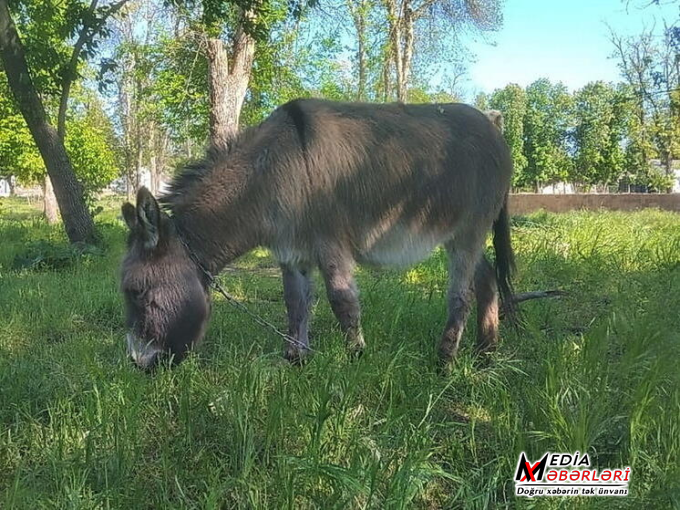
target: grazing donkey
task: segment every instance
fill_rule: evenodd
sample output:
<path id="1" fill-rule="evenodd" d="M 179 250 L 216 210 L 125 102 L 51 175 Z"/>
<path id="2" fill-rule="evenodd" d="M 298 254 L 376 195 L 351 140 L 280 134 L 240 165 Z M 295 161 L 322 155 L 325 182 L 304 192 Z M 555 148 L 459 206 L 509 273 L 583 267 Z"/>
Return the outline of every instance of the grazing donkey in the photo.
<path id="1" fill-rule="evenodd" d="M 172 354 L 177 362 L 203 337 L 210 309 L 207 279 L 198 264 L 214 274 L 256 246 L 269 247 L 281 266 L 291 342 L 285 345 L 285 356 L 292 361 L 301 361 L 309 351 L 309 323 L 312 269 L 318 266 L 325 282 L 327 296 L 351 351 L 361 351 L 365 345 L 361 327 L 358 292 L 353 273 L 355 263 L 377 265 L 408 265 L 425 258 L 434 247 L 443 244 L 450 258 L 449 316 L 439 347 L 439 356 L 445 364 L 455 357 L 474 293 L 478 310 L 478 350 L 487 351 L 496 345 L 499 307 L 497 292 L 510 303 L 510 279 L 513 263 L 507 206 L 512 167 L 510 152 L 500 132 L 483 112 L 461 104 L 421 105 L 344 103 L 302 98 L 281 106 L 263 123 L 238 135 L 226 150 L 212 150 L 204 161 L 188 168 L 175 179 L 160 205 L 146 189 L 139 190 L 136 207 L 127 202 L 121 211 L 130 230 L 128 252 L 123 262 L 121 288 L 127 305 L 128 351 L 139 366 L 149 369 L 165 354 Z M 486 234 L 492 229 L 496 259 L 495 273 L 483 254 Z"/>

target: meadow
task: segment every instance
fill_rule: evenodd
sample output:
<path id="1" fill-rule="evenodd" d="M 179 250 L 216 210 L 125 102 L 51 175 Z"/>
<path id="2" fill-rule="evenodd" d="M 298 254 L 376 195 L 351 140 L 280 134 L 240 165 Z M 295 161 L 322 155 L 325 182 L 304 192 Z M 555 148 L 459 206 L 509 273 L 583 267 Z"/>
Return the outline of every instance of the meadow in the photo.
<path id="1" fill-rule="evenodd" d="M 146 374 L 134 368 L 125 355 L 122 301 L 117 291 L 117 274 L 126 232 L 113 199 L 97 217 L 105 248 L 71 258 L 60 229 L 46 226 L 35 207 L 17 199 L 0 201 L 0 509 L 37 509 L 256 508 L 260 509 L 449 508 L 680 508 L 680 215 L 650 210 L 636 213 L 582 212 L 557 215 L 538 213 L 513 219 L 513 239 L 518 261 L 517 290 L 562 289 L 568 296 L 524 303 L 521 329 L 504 326 L 499 351 L 483 362 L 473 355 L 475 322 L 471 319 L 453 372 L 445 377 L 436 370 L 435 346 L 445 321 L 446 259 L 438 250 L 424 263 L 405 271 L 359 270 L 367 351 L 361 359 L 350 361 L 318 280 L 312 341 L 315 353 L 306 367 L 291 367 L 281 359 L 281 340 L 215 295 L 212 321 L 205 342 L 179 367 Z M 631 466 L 630 496 L 623 498 L 515 498 L 513 481 L 518 455 L 523 451 L 533 460 L 546 452 L 588 452 L 594 468 Z M 221 275 L 223 285 L 252 309 L 283 329 L 286 325 L 280 278 L 273 259 L 260 249 L 243 258 Z"/>

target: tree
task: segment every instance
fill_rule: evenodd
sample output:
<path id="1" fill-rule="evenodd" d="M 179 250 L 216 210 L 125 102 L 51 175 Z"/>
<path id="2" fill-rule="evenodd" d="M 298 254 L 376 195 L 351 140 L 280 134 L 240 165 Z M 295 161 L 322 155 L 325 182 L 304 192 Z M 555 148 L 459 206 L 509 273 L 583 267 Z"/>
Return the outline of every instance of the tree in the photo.
<path id="1" fill-rule="evenodd" d="M 44 174 L 44 165 L 34 141 L 24 119 L 11 98 L 11 93 L 4 75 L 0 75 L 0 176 L 7 179 L 14 176 L 19 182 L 31 183 L 39 182 Z"/>
<path id="2" fill-rule="evenodd" d="M 168 39 L 164 26 L 169 22 L 163 6 L 150 2 L 131 4 L 128 16 L 114 25 L 114 36 L 116 43 L 110 61 L 106 63 L 102 77 L 105 90 L 115 89 L 115 104 L 119 130 L 122 135 L 122 152 L 129 199 L 144 182 L 144 171 L 148 170 L 150 179 L 147 184 L 153 194 L 158 192 L 160 177 L 165 165 L 170 134 L 163 122 L 163 102 L 161 98 L 164 93 L 158 83 L 165 58 L 164 44 Z"/>
<path id="3" fill-rule="evenodd" d="M 84 62 L 96 53 L 100 40 L 108 35 L 107 20 L 121 10 L 128 0 L 120 0 L 106 5 L 100 0 L 72 0 L 64 1 L 48 0 L 36 2 L 22 0 L 17 3 L 17 19 L 27 50 L 29 67 L 34 74 L 37 89 L 46 102 L 47 111 L 51 112 L 53 107 L 57 109 L 56 118 L 57 135 L 63 144 L 66 132 L 66 118 L 69 100 L 73 84 L 80 79 L 80 71 Z M 57 222 L 57 205 L 50 178 L 46 175 L 44 183 L 44 193 L 45 215 L 49 223 Z"/>
<path id="4" fill-rule="evenodd" d="M 654 155 L 658 156 L 666 170 L 668 176 L 671 172 L 673 159 L 680 150 L 679 144 L 680 126 L 680 58 L 677 51 L 678 45 L 677 31 L 675 27 L 664 26 L 660 39 L 653 29 L 646 30 L 638 36 L 621 36 L 610 30 L 610 38 L 615 50 L 614 56 L 618 59 L 622 75 L 630 87 L 636 102 L 635 106 L 637 119 L 633 142 L 639 152 L 640 163 L 646 165 Z"/>
<path id="5" fill-rule="evenodd" d="M 259 0 L 255 1 L 233 0 L 171 0 L 178 13 L 190 29 L 196 32 L 203 42 L 208 66 L 209 102 L 209 127 L 211 145 L 219 147 L 226 146 L 239 125 L 240 116 L 256 58 L 257 44 L 267 42 L 273 26 L 289 16 L 300 18 L 307 7 L 315 4 L 317 0 Z"/>
<path id="6" fill-rule="evenodd" d="M 489 95 L 483 92 L 479 92 L 475 97 L 474 106 L 481 111 L 485 111 L 490 109 L 489 102 Z"/>
<path id="7" fill-rule="evenodd" d="M 521 186 L 530 186 L 534 184 L 537 190 L 543 184 L 564 181 L 570 177 L 571 165 L 568 149 L 569 130 L 571 122 L 571 98 L 563 84 L 552 84 L 548 79 L 539 79 L 526 88 L 527 107 L 524 123 L 524 153 L 527 163 L 526 168 L 521 180 L 517 184 Z"/>
<path id="8" fill-rule="evenodd" d="M 498 110 L 503 114 L 504 126 L 504 136 L 511 150 L 514 166 L 514 175 L 513 179 L 515 183 L 527 183 L 529 180 L 525 174 L 525 170 L 527 166 L 527 158 L 524 152 L 525 135 L 524 130 L 525 117 L 527 113 L 527 94 L 521 87 L 515 84 L 510 84 L 502 89 L 494 91 L 488 101 L 488 108 Z"/>
<path id="9" fill-rule="evenodd" d="M 215 147 L 225 147 L 238 127 L 240 115 L 251 74 L 257 38 L 263 38 L 267 31 L 267 15 L 270 4 L 269 0 L 239 4 L 238 2 L 202 0 L 174 0 L 174 4 L 179 15 L 183 16 L 187 24 L 201 39 L 208 65 L 209 99 L 210 103 L 209 116 L 210 141 Z M 196 11 L 200 11 L 198 17 L 192 14 Z M 228 42 L 223 39 L 226 33 Z"/>
<path id="10" fill-rule="evenodd" d="M 71 242 L 94 242 L 97 238 L 93 221 L 86 207 L 82 187 L 76 178 L 62 139 L 49 121 L 43 103 L 36 89 L 26 60 L 24 48 L 10 13 L 7 0 L 0 0 L 0 54 L 7 79 L 15 100 L 38 147 L 48 172 L 54 184 L 56 197 L 63 216 L 67 236 Z"/>
<path id="11" fill-rule="evenodd" d="M 375 8 L 375 3 L 371 0 L 345 0 L 345 4 L 350 15 L 355 32 L 357 44 L 356 58 L 358 73 L 358 83 L 356 95 L 356 100 L 361 101 L 365 99 L 367 91 L 368 67 L 368 46 L 370 18 L 371 11 Z"/>
<path id="12" fill-rule="evenodd" d="M 388 49 L 386 56 L 392 61 L 395 74 L 397 97 L 398 101 L 407 102 L 416 45 L 418 41 L 424 42 L 429 34 L 447 34 L 449 40 L 459 41 L 456 37 L 457 33 L 463 30 L 488 31 L 497 29 L 501 23 L 502 17 L 499 0 L 382 0 L 386 21 Z M 443 37 L 437 40 L 444 41 Z"/>
<path id="13" fill-rule="evenodd" d="M 113 128 L 98 97 L 92 91 L 76 89 L 74 101 L 68 111 L 68 123 L 70 128 L 65 139 L 65 147 L 73 166 L 75 175 L 84 188 L 86 198 L 90 198 L 92 194 L 107 185 L 119 172 L 119 166 L 114 149 L 117 143 Z M 0 174 L 4 177 L 14 176 L 20 184 L 33 184 L 41 182 L 45 174 L 45 167 L 39 151 L 22 116 L 11 99 L 6 81 L 0 77 Z"/>
<path id="14" fill-rule="evenodd" d="M 630 100 L 623 91 L 603 82 L 588 83 L 574 95 L 574 106 L 575 128 L 573 132 L 573 140 L 575 148 L 574 167 L 574 179 L 589 185 L 607 185 L 618 181 L 624 171 L 625 155 L 623 146 Z"/>
<path id="15" fill-rule="evenodd" d="M 69 128 L 65 137 L 66 148 L 73 165 L 76 176 L 83 185 L 87 202 L 91 201 L 94 193 L 102 189 L 120 174 L 120 166 L 115 150 L 118 141 L 113 129 L 112 123 L 104 111 L 103 106 L 99 98 L 91 91 L 85 90 L 76 94 L 77 103 L 69 108 L 67 119 Z"/>

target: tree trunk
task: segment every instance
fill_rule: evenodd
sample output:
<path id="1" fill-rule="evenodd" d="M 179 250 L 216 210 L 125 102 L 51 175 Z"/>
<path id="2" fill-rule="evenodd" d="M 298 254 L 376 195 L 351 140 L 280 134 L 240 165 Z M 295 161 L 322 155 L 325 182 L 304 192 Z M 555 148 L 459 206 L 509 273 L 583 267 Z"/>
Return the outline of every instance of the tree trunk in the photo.
<path id="1" fill-rule="evenodd" d="M 366 0 L 358 0 L 357 5 L 354 5 L 354 0 L 347 0 L 347 5 L 352 17 L 356 33 L 358 46 L 357 47 L 358 83 L 356 98 L 357 102 L 365 99 L 367 74 L 366 43 L 366 35 L 367 29 L 366 25 L 367 9 Z"/>
<path id="2" fill-rule="evenodd" d="M 394 0 L 388 0 L 387 4 L 388 12 L 388 16 L 390 27 L 390 37 L 391 55 L 394 61 L 396 76 L 396 81 L 397 101 L 406 102 L 406 95 L 403 71 L 402 30 L 401 21 L 397 13 L 397 9 Z"/>
<path id="3" fill-rule="evenodd" d="M 413 14 L 409 0 L 404 0 L 403 27 L 403 50 L 401 70 L 401 83 L 400 87 L 402 91 L 403 98 L 399 100 L 403 102 L 408 102 L 408 87 L 410 79 L 412 59 L 413 55 L 414 37 L 414 23 Z"/>
<path id="4" fill-rule="evenodd" d="M 365 24 L 363 19 L 361 19 L 357 27 L 358 35 L 358 49 L 357 53 L 358 63 L 358 80 L 357 101 L 363 101 L 365 97 L 366 79 L 367 72 L 366 71 L 366 61 L 365 38 Z"/>
<path id="5" fill-rule="evenodd" d="M 239 119 L 251 73 L 255 49 L 255 39 L 246 32 L 242 24 L 237 30 L 235 35 L 231 53 L 233 63 L 229 66 L 228 52 L 223 41 L 216 38 L 207 38 L 207 54 L 209 73 L 210 99 L 210 138 L 213 146 L 222 148 L 227 147 L 234 132 L 238 129 Z M 254 15 L 250 12 L 244 12 L 243 19 L 252 19 Z"/>
<path id="6" fill-rule="evenodd" d="M 665 175 L 668 177 L 672 176 L 672 165 L 673 157 L 670 151 L 664 146 L 663 154 L 662 159 L 663 157 L 663 163 L 665 170 Z M 668 142 L 668 146 L 670 146 L 670 142 Z"/>
<path id="7" fill-rule="evenodd" d="M 164 133 L 160 132 L 157 134 L 161 137 L 156 156 L 156 188 L 158 193 L 162 192 L 161 186 L 163 181 L 162 180 L 165 171 L 168 149 L 170 139 L 168 131 Z"/>
<path id="8" fill-rule="evenodd" d="M 228 76 L 229 72 L 228 55 L 224 42 L 218 38 L 208 38 L 207 43 L 207 53 L 209 76 L 210 120 L 209 118 L 210 139 L 213 146 L 223 148 L 227 147 L 232 131 L 230 125 L 232 121 L 230 117 L 229 102 Z"/>
<path id="9" fill-rule="evenodd" d="M 71 242 L 93 242 L 97 240 L 94 223 L 86 207 L 82 187 L 76 178 L 66 150 L 55 129 L 49 122 L 43 105 L 33 84 L 28 68 L 23 47 L 9 11 L 7 0 L 0 0 L 0 53 L 11 91 L 35 141 L 52 182 L 64 223 L 67 236 Z"/>
<path id="10" fill-rule="evenodd" d="M 58 223 L 59 219 L 57 199 L 55 195 L 53 186 L 49 175 L 46 175 L 43 181 L 43 213 L 47 223 L 52 225 Z"/>
<path id="11" fill-rule="evenodd" d="M 134 169 L 132 140 L 133 122 L 131 82 L 130 77 L 133 70 L 127 61 L 123 65 L 123 77 L 120 85 L 119 100 L 123 121 L 124 158 L 125 162 L 126 187 L 127 197 L 128 201 L 132 201 L 134 197 L 136 189 L 135 182 L 135 173 Z"/>
<path id="12" fill-rule="evenodd" d="M 184 156 L 188 159 L 192 159 L 192 146 L 190 138 L 188 135 L 189 129 L 189 125 L 188 120 L 185 124 L 185 128 L 187 135 L 186 134 L 185 145 L 185 149 L 186 155 Z"/>
<path id="13" fill-rule="evenodd" d="M 150 185 L 149 189 L 154 196 L 158 193 L 157 159 L 156 134 L 156 130 L 155 126 L 151 126 L 150 132 L 149 147 L 149 163 Z"/>
<path id="14" fill-rule="evenodd" d="M 391 96 L 392 92 L 391 87 L 391 67 L 391 56 L 387 54 L 383 64 L 382 74 L 383 88 L 383 102 L 387 102 L 391 100 Z"/>
<path id="15" fill-rule="evenodd" d="M 135 170 L 135 191 L 139 190 L 143 185 L 143 154 L 141 142 L 141 137 L 138 133 L 138 137 L 136 147 Z"/>
<path id="16" fill-rule="evenodd" d="M 241 110 L 244 102 L 251 75 L 255 52 L 255 39 L 245 31 L 244 27 L 240 26 L 237 30 L 232 50 L 232 65 L 229 74 L 229 94 L 230 120 L 229 125 L 233 132 L 238 129 Z M 254 23 L 254 14 L 249 11 L 243 14 L 244 19 L 248 19 L 250 23 Z"/>

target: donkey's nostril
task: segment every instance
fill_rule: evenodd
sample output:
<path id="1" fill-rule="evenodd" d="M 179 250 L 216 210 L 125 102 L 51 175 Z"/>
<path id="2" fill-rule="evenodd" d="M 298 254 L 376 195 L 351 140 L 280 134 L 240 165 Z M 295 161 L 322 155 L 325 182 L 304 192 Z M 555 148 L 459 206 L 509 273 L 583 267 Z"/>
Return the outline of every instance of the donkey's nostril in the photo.
<path id="1" fill-rule="evenodd" d="M 130 356 L 130 360 L 134 363 L 136 367 L 147 372 L 153 372 L 158 366 L 161 358 L 160 353 L 157 352 L 146 356 L 138 357 Z"/>
<path id="2" fill-rule="evenodd" d="M 149 343 L 144 343 L 140 341 L 132 333 L 128 333 L 127 338 L 127 344 L 129 356 L 136 366 L 144 370 L 152 370 L 158 363 L 161 351 L 159 348 Z"/>
<path id="3" fill-rule="evenodd" d="M 160 357 L 158 353 L 155 353 L 146 360 L 145 359 L 146 363 L 144 366 L 140 366 L 140 368 L 149 373 L 153 372 L 158 366 Z"/>

